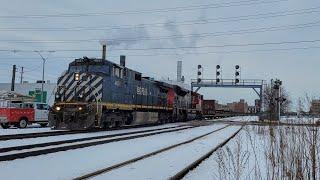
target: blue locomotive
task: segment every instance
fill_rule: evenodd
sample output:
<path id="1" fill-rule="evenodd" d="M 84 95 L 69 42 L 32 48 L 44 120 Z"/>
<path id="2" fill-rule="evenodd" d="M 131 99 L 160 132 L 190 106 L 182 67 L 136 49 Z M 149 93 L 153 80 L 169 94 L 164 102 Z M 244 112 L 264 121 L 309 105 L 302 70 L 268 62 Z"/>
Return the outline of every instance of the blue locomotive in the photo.
<path id="1" fill-rule="evenodd" d="M 119 127 L 125 125 L 132 125 L 162 123 L 170 122 L 183 121 L 201 116 L 202 95 L 192 92 L 182 87 L 164 82 L 154 80 L 148 77 L 143 77 L 141 73 L 125 67 L 125 56 L 120 56 L 120 65 L 104 59 L 88 58 L 87 57 L 76 59 L 70 63 L 68 69 L 58 80 L 54 104 L 49 113 L 49 121 L 52 128 L 57 129 L 82 130 L 95 127 L 104 128 Z"/>

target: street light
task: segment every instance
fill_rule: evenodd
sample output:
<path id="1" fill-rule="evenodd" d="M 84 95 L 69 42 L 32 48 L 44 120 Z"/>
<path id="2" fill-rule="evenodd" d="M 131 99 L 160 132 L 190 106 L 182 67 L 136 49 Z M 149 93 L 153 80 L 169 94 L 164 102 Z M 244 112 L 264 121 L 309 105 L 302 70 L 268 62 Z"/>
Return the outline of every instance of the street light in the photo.
<path id="1" fill-rule="evenodd" d="M 42 52 L 44 51 L 40 51 L 36 50 L 37 51 L 33 51 L 35 52 L 40 56 L 43 61 L 42 66 L 42 75 L 41 90 L 41 103 L 45 102 L 43 101 L 44 85 L 44 76 L 45 66 L 46 58 L 43 57 L 41 53 Z M 54 51 L 46 51 L 50 53 L 56 52 Z"/>

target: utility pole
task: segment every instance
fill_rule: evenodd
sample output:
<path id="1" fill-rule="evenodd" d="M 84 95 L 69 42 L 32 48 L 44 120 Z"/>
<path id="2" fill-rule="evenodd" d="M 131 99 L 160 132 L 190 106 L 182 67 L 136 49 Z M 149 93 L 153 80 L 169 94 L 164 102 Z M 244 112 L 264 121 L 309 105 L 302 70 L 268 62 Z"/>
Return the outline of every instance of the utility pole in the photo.
<path id="1" fill-rule="evenodd" d="M 24 67 L 21 67 L 20 78 L 20 84 L 24 83 L 23 82 L 23 79 Z"/>
<path id="2" fill-rule="evenodd" d="M 34 52 L 38 53 L 42 60 L 43 60 L 42 65 L 42 74 L 41 89 L 41 102 L 45 102 L 43 100 L 44 86 L 44 77 L 45 65 L 46 59 L 41 55 L 40 51 L 36 51 Z"/>
<path id="3" fill-rule="evenodd" d="M 16 65 L 13 65 L 12 74 L 11 88 L 11 91 L 14 91 L 15 89 L 15 79 L 16 69 Z"/>
<path id="4" fill-rule="evenodd" d="M 44 90 L 44 85 L 45 81 L 44 80 L 44 76 L 45 66 L 46 58 L 43 57 L 40 51 L 33 51 L 36 53 L 41 57 L 42 61 L 42 74 L 41 89 L 41 102 L 44 102 L 44 98 L 43 100 L 44 96 L 43 97 Z M 46 51 L 50 53 L 56 52 L 54 51 Z"/>

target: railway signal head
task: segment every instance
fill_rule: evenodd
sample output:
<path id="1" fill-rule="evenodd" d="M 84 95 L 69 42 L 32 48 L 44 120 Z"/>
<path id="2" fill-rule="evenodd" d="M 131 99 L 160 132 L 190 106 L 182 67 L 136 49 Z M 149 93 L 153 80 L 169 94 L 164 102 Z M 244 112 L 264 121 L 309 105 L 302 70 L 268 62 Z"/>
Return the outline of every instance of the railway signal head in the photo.
<path id="1" fill-rule="evenodd" d="M 221 68 L 220 65 L 217 65 L 216 68 L 217 70 Z"/>
<path id="2" fill-rule="evenodd" d="M 200 76 L 202 74 L 201 71 L 198 71 L 198 76 Z"/>
<path id="3" fill-rule="evenodd" d="M 220 76 L 221 73 L 218 71 L 216 73 L 217 76 Z"/>
<path id="4" fill-rule="evenodd" d="M 240 77 L 239 79 L 240 73 L 240 67 L 241 66 L 237 65 L 235 67 L 235 84 L 238 84 L 240 81 Z"/>
<path id="5" fill-rule="evenodd" d="M 203 67 L 200 65 L 198 65 L 198 69 L 201 69 Z"/>

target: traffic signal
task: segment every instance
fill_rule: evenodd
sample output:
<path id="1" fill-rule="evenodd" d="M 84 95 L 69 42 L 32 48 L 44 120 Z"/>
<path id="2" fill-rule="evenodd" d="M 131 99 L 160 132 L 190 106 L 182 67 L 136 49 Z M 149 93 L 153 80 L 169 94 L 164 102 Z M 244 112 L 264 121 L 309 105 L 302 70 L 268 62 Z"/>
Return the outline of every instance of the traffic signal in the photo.
<path id="1" fill-rule="evenodd" d="M 238 84 L 240 81 L 240 67 L 241 66 L 237 65 L 235 67 L 235 84 Z"/>
<path id="2" fill-rule="evenodd" d="M 216 84 L 220 83 L 222 78 L 222 70 L 220 65 L 216 65 Z"/>

